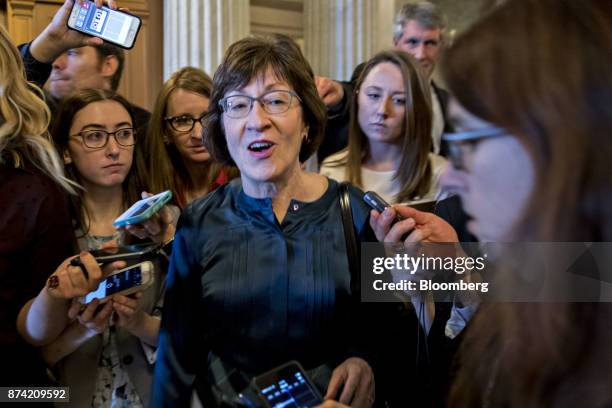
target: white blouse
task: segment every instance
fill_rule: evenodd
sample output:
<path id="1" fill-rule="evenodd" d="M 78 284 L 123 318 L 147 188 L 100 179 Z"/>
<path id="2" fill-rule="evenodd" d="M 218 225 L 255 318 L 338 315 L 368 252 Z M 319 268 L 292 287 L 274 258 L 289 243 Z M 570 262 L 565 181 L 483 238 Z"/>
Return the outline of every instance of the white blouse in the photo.
<path id="1" fill-rule="evenodd" d="M 400 180 L 394 179 L 395 171 L 373 171 L 362 166 L 362 184 L 361 188 L 365 191 L 374 191 L 391 204 L 396 204 L 396 197 L 401 189 Z M 401 204 L 414 204 L 432 201 L 438 201 L 447 197 L 447 194 L 440 189 L 439 182 L 439 178 L 446 164 L 446 160 L 441 156 L 431 153 L 429 156 L 432 167 L 432 183 L 429 191 L 423 196 Z M 326 158 L 323 162 L 319 171 L 323 175 L 336 180 L 340 182 L 347 181 L 345 171 L 346 165 L 333 166 L 329 163 L 345 160 L 348 153 L 348 149 L 344 149 L 339 152 Z"/>

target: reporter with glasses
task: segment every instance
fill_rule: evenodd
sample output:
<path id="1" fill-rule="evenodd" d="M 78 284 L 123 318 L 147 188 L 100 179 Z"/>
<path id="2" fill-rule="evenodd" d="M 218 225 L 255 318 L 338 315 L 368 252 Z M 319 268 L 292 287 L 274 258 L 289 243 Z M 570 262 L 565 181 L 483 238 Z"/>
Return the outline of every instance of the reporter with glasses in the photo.
<path id="1" fill-rule="evenodd" d="M 174 195 L 174 202 L 182 209 L 195 199 L 205 195 L 237 175 L 237 171 L 214 161 L 202 143 L 202 123 L 209 109 L 212 81 L 206 73 L 199 69 L 191 67 L 185 67 L 174 73 L 163 85 L 157 97 L 143 146 L 147 163 L 147 183 L 152 193 L 158 193 L 170 189 Z"/>
<path id="2" fill-rule="evenodd" d="M 457 131 L 443 136 L 449 144 L 451 164 L 441 178 L 442 185 L 458 194 L 469 217 L 468 229 L 482 242 L 608 242 L 612 240 L 612 217 L 610 213 L 612 192 L 610 159 L 612 155 L 612 102 L 612 10 L 606 1 L 511 0 L 503 2 L 456 39 L 445 60 L 443 71 L 447 86 L 456 99 L 450 106 L 450 115 Z M 445 372 L 452 384 L 448 405 L 462 407 L 588 406 L 603 407 L 611 405 L 612 355 L 608 346 L 612 337 L 610 304 L 605 302 L 509 303 L 498 302 L 481 305 L 463 333 L 453 371 Z M 499 263 L 496 274 L 516 273 L 509 265 Z M 430 239 L 431 229 L 422 228 L 418 239 Z M 397 235 L 405 232 L 398 222 L 391 230 Z M 379 233 L 385 233 L 390 226 L 378 222 Z M 409 217 L 408 211 L 396 206 L 395 211 Z M 563 270 L 551 270 L 551 274 L 563 274 Z M 337 406 L 330 402 L 325 407 Z"/>
<path id="3" fill-rule="evenodd" d="M 114 295 L 107 303 L 101 303 L 96 299 L 84 306 L 77 297 L 73 297 L 67 314 L 68 320 L 58 337 L 41 348 L 42 355 L 56 374 L 61 385 L 70 387 L 70 405 L 75 406 L 147 406 L 160 318 L 152 314 L 162 306 L 165 270 L 161 262 L 155 262 L 154 284 L 146 290 L 130 296 Z M 117 246 L 124 242 L 123 234 L 111 224 L 133 203 L 140 199 L 140 192 L 146 189 L 139 183 L 145 165 L 138 150 L 138 138 L 133 127 L 133 118 L 129 103 L 122 97 L 110 91 L 98 90 L 85 90 L 65 100 L 59 109 L 52 135 L 57 149 L 63 157 L 67 178 L 81 186 L 71 198 L 71 210 L 74 234 L 81 252 Z M 163 240 L 171 239 L 174 231 L 169 227 Z M 29 316 L 33 325 L 37 324 L 36 316 Z M 54 316 L 61 320 L 67 316 Z"/>

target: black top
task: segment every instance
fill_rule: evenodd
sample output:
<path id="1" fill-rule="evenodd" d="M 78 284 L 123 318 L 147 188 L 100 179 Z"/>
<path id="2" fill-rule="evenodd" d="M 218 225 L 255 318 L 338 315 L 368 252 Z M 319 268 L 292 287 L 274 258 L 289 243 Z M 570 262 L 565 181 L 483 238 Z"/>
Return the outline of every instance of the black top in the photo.
<path id="1" fill-rule="evenodd" d="M 174 242 L 158 351 L 153 400 L 160 406 L 179 405 L 189 399 L 191 384 L 198 369 L 206 365 L 209 350 L 231 365 L 254 374 L 260 373 L 289 360 L 298 360 L 307 369 L 326 363 L 338 364 L 350 356 L 363 356 L 353 345 L 355 324 L 351 324 L 349 315 L 355 304 L 350 289 L 350 276 L 342 225 L 337 182 L 330 179 L 328 189 L 320 199 L 309 203 L 292 200 L 285 218 L 279 225 L 273 211 L 271 198 L 258 199 L 245 195 L 239 178 L 187 206 L 181 217 Z M 361 200 L 362 192 L 350 186 L 351 202 L 357 241 L 374 241 L 375 237 L 369 226 L 369 210 Z"/>
<path id="2" fill-rule="evenodd" d="M 22 340 L 16 331 L 16 321 L 18 312 L 25 303 L 37 295 L 44 286 L 47 279 L 62 261 L 72 255 L 75 243 L 69 214 L 66 194 L 58 185 L 31 165 L 26 165 L 26 169 L 18 169 L 5 165 L 0 165 L 0 235 L 0 296 L 2 300 L 0 310 L 0 355 L 5 362 L 12 361 L 17 363 L 0 371 L 0 385 L 31 385 L 45 383 L 45 366 L 37 351 Z"/>

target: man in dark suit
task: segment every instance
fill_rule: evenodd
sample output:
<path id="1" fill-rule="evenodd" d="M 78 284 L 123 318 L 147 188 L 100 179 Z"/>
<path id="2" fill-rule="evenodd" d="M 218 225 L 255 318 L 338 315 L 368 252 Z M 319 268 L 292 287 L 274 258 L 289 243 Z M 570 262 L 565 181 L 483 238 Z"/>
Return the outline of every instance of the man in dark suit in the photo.
<path id="1" fill-rule="evenodd" d="M 431 78 L 436 65 L 440 58 L 444 42 L 443 34 L 446 27 L 446 18 L 439 8 L 430 2 L 423 2 L 403 4 L 395 19 L 393 45 L 398 48 L 409 53 L 418 60 L 424 73 L 431 82 L 433 121 L 432 131 L 433 149 L 434 153 L 446 155 L 446 147 L 441 141 L 441 133 L 452 131 L 446 117 L 449 94 L 437 85 Z M 319 94 L 328 108 L 329 120 L 325 140 L 319 149 L 318 156 L 319 163 L 326 157 L 346 147 L 348 140 L 349 98 L 354 89 L 355 83 L 364 66 L 363 62 L 355 70 L 349 82 L 339 82 L 323 77 L 316 77 L 317 86 Z"/>

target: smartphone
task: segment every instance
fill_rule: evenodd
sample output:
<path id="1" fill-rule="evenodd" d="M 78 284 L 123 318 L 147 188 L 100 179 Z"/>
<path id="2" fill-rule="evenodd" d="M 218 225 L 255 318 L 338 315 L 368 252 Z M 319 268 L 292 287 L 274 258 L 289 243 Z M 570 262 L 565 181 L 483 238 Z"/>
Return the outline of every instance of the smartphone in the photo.
<path id="1" fill-rule="evenodd" d="M 127 49 L 131 49 L 134 45 L 136 38 L 141 26 L 141 18 L 123 11 L 113 10 L 106 7 L 97 8 L 94 2 L 90 1 L 83 1 L 75 0 L 67 25 L 70 28 L 83 33 L 101 38 L 106 41 Z"/>
<path id="2" fill-rule="evenodd" d="M 297 361 L 291 361 L 270 371 L 254 378 L 251 383 L 260 397 L 265 407 L 272 408 L 292 407 L 301 408 L 308 408 L 316 406 L 323 402 L 322 398 L 317 389 L 312 382 L 306 375 L 305 371 Z"/>
<path id="3" fill-rule="evenodd" d="M 111 296 L 118 294 L 124 295 L 128 295 L 148 288 L 154 282 L 153 265 L 149 260 L 141 263 L 122 269 L 102 280 L 96 290 L 89 293 L 79 300 L 85 305 L 96 299 L 103 303 L 109 300 Z"/>
<path id="4" fill-rule="evenodd" d="M 172 199 L 172 192 L 168 190 L 163 192 L 138 201 L 122 214 L 113 222 L 113 226 L 119 227 L 141 222 L 149 218 L 162 207 Z"/>
<path id="5" fill-rule="evenodd" d="M 381 213 L 388 207 L 393 207 L 388 203 L 381 197 L 377 193 L 372 191 L 369 191 L 364 194 L 363 199 L 370 207 L 376 210 Z M 394 222 L 403 220 L 403 218 L 400 214 L 396 212 L 396 217 Z"/>
<path id="6" fill-rule="evenodd" d="M 140 259 L 153 253 L 160 248 L 160 244 L 154 243 L 148 243 L 144 244 L 138 244 L 121 246 L 113 248 L 94 250 L 90 252 L 95 259 L 101 264 L 109 263 L 118 260 L 127 260 Z"/>

